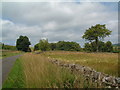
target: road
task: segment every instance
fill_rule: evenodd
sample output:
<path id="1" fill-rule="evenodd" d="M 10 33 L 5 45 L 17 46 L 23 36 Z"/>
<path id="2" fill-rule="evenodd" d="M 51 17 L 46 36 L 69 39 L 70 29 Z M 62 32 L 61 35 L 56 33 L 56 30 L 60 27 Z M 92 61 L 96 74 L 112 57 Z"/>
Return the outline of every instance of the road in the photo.
<path id="1" fill-rule="evenodd" d="M 6 80 L 8 75 L 11 70 L 13 65 L 15 64 L 13 63 L 17 60 L 16 59 L 20 57 L 22 55 L 15 55 L 17 56 L 13 56 L 5 58 L 2 60 L 2 83 Z"/>

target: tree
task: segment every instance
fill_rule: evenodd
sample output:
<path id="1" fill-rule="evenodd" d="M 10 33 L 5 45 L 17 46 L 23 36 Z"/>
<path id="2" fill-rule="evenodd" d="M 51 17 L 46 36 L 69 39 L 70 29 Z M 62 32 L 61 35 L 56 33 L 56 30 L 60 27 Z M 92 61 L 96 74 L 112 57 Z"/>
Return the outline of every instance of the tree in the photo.
<path id="1" fill-rule="evenodd" d="M 50 49 L 52 50 L 56 50 L 56 45 L 58 44 L 54 43 L 50 43 Z"/>
<path id="2" fill-rule="evenodd" d="M 88 43 L 85 43 L 84 48 L 85 51 L 92 51 L 92 45 Z"/>
<path id="3" fill-rule="evenodd" d="M 104 51 L 108 52 L 112 52 L 113 50 L 113 46 L 111 42 L 109 41 L 108 40 L 105 44 L 105 48 L 106 50 Z"/>
<path id="4" fill-rule="evenodd" d="M 40 39 L 39 46 L 40 50 L 45 51 L 51 50 L 50 49 L 50 47 L 47 39 L 42 39 L 41 41 Z"/>
<path id="5" fill-rule="evenodd" d="M 34 47 L 34 51 L 39 50 L 39 43 L 37 43 Z"/>
<path id="6" fill-rule="evenodd" d="M 101 52 L 105 52 L 105 47 L 106 49 L 105 44 L 105 43 L 101 41 L 99 41 L 98 50 Z"/>
<path id="7" fill-rule="evenodd" d="M 90 42 L 95 41 L 95 44 L 97 45 L 95 45 L 97 53 L 98 51 L 98 42 L 103 39 L 107 36 L 109 36 L 110 35 L 112 31 L 108 30 L 105 26 L 105 23 L 104 25 L 96 24 L 97 25 L 90 27 L 92 28 L 87 29 L 83 36 L 81 37 L 84 39 L 90 41 Z"/>
<path id="8" fill-rule="evenodd" d="M 0 41 L 0 49 L 3 49 L 4 47 L 4 43 L 1 43 Z"/>
<path id="9" fill-rule="evenodd" d="M 75 42 L 71 42 L 59 41 L 57 44 L 56 49 L 57 47 L 57 50 L 72 51 L 80 51 L 80 47 L 81 48 L 79 44 Z"/>
<path id="10" fill-rule="evenodd" d="M 99 41 L 98 44 L 98 51 L 103 52 L 112 52 L 113 51 L 113 47 L 111 42 L 109 41 L 108 41 L 105 43 L 101 41 Z M 85 45 L 84 48 L 85 46 L 84 50 L 86 51 L 95 52 L 96 51 L 95 42 L 96 41 L 89 43 L 85 43 Z"/>
<path id="11" fill-rule="evenodd" d="M 31 51 L 29 47 L 30 44 L 31 46 L 31 44 L 27 36 L 21 36 L 17 39 L 16 43 L 16 47 L 18 50 L 26 52 Z"/>

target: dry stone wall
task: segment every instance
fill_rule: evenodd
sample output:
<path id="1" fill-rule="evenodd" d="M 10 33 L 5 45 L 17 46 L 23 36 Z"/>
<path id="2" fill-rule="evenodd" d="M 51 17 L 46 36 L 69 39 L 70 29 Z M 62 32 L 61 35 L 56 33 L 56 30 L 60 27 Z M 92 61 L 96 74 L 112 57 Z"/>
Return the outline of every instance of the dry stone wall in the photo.
<path id="1" fill-rule="evenodd" d="M 111 87 L 120 88 L 120 77 L 118 77 L 110 76 L 110 75 L 95 71 L 95 70 L 88 67 L 83 66 L 76 64 L 70 64 L 64 63 L 59 60 L 52 60 L 54 59 L 50 60 L 50 62 L 51 62 L 58 65 L 62 67 L 65 67 L 71 70 L 71 71 L 75 71 L 82 72 L 85 77 L 90 79 L 94 82 L 99 82 L 99 84 L 103 84 L 109 87 Z"/>

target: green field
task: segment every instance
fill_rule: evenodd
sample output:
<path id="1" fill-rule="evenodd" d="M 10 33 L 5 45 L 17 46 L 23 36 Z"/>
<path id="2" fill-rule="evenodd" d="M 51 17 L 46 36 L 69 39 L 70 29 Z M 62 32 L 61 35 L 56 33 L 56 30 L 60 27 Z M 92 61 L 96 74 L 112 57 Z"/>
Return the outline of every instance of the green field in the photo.
<path id="1" fill-rule="evenodd" d="M 1 58 L 5 58 L 11 56 L 17 55 L 24 52 L 19 51 L 15 51 L 7 50 L 1 50 L 0 57 Z"/>

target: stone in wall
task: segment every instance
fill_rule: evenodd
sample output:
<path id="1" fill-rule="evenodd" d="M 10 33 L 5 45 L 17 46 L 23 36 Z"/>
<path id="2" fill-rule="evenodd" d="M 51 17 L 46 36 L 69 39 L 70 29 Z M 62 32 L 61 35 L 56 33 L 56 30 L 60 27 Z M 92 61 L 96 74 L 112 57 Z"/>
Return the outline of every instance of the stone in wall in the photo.
<path id="1" fill-rule="evenodd" d="M 50 60 L 50 62 L 51 62 L 62 67 L 65 67 L 71 70 L 71 71 L 75 71 L 73 70 L 78 71 L 84 73 L 82 74 L 86 77 L 87 81 L 89 77 L 90 80 L 91 78 L 93 82 L 97 82 L 98 83 L 99 82 L 101 84 L 105 84 L 109 86 L 107 87 L 113 87 L 120 88 L 120 78 L 118 77 L 108 76 L 110 75 L 99 72 L 95 71 L 95 70 L 88 67 L 83 66 L 76 64 L 66 64 L 58 60 Z"/>

